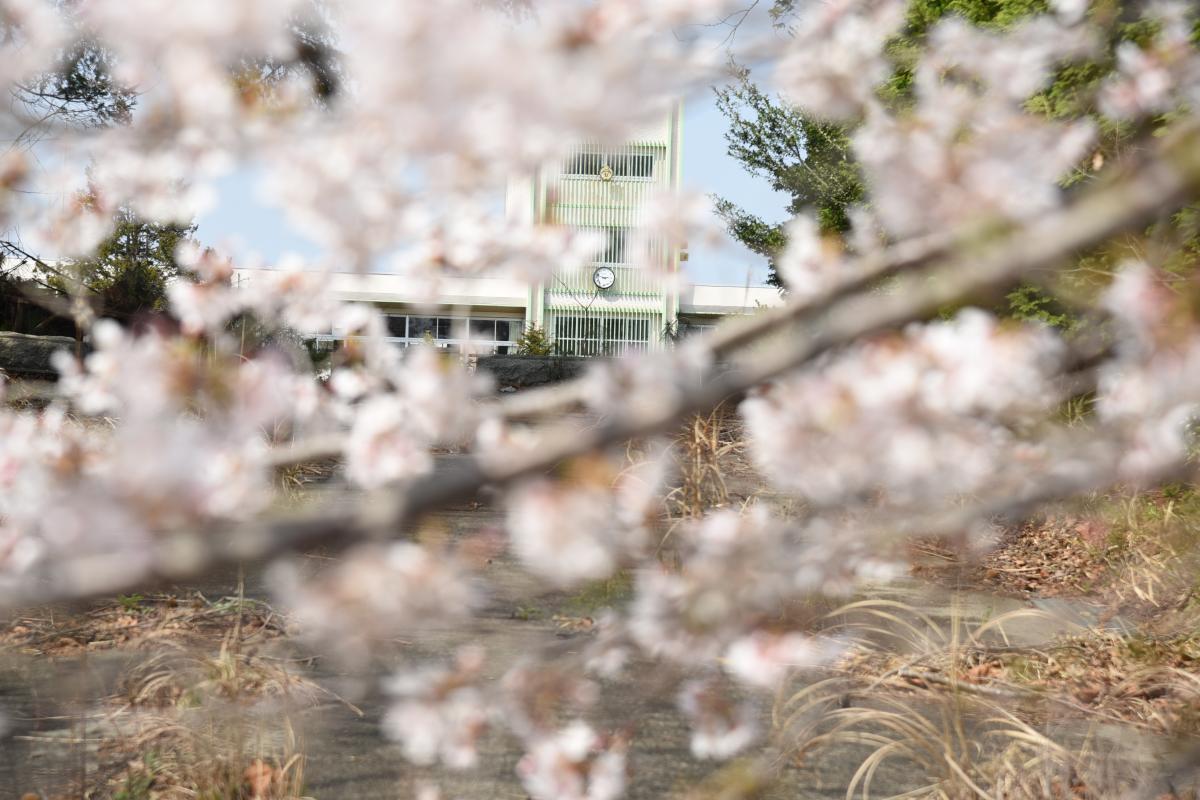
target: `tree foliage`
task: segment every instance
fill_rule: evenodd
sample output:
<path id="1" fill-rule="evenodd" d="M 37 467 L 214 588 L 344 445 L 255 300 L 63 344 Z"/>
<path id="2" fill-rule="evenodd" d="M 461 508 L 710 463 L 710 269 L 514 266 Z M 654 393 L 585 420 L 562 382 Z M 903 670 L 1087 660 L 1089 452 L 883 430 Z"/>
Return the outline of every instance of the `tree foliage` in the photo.
<path id="1" fill-rule="evenodd" d="M 14 98 L 30 110 L 38 121 L 37 129 L 53 122 L 84 127 L 101 127 L 129 122 L 136 100 L 134 91 L 117 83 L 111 74 L 112 56 L 93 40 L 79 40 L 62 52 L 58 67 L 14 88 Z M 25 133 L 36 136 L 36 130 L 32 128 Z"/>
<path id="2" fill-rule="evenodd" d="M 838 125 L 822 122 L 768 95 L 752 82 L 748 69 L 737 68 L 735 85 L 716 90 L 718 108 L 731 122 L 726 136 L 729 153 L 751 172 L 766 178 L 774 190 L 790 194 L 792 198 L 787 209 L 790 214 L 815 213 L 823 233 L 842 233 L 849 229 L 848 209 L 863 200 L 864 190 L 862 179 L 851 154 L 848 133 Z M 782 225 L 769 223 L 737 206 L 727 199 L 718 199 L 717 208 L 733 236 L 751 250 L 768 258 L 771 265 L 769 281 L 774 285 L 780 285 L 773 260 L 787 242 Z"/>
<path id="3" fill-rule="evenodd" d="M 60 267 L 43 267 L 49 285 L 65 295 L 74 295 L 82 291 L 84 298 L 106 315 L 126 319 L 144 313 L 164 311 L 167 306 L 167 286 L 170 280 L 182 277 L 176 255 L 178 246 L 189 238 L 196 229 L 195 224 L 168 224 L 145 221 L 126 207 L 118 212 L 112 232 L 98 247 L 91 257 L 74 261 Z"/>
<path id="4" fill-rule="evenodd" d="M 718 107 L 729 121 L 728 152 L 754 174 L 765 177 L 773 189 L 791 194 L 787 214 L 814 213 L 825 235 L 844 233 L 849 227 L 848 211 L 856 204 L 869 202 L 869 193 L 854 163 L 849 141 L 855 127 L 822 122 L 759 89 L 745 69 L 736 68 L 734 86 L 718 91 Z M 1091 118 L 1100 134 L 1092 158 L 1063 179 L 1064 188 L 1085 183 L 1119 156 L 1140 131 L 1102 115 L 1097 100 L 1099 89 L 1117 68 L 1117 48 L 1123 43 L 1143 44 L 1155 34 L 1156 24 L 1141 17 L 1142 4 L 1116 0 L 1098 0 L 1091 5 L 1089 15 L 1108 39 L 1090 58 L 1061 65 L 1051 83 L 1027 102 L 1028 110 L 1055 119 Z M 1047 0 L 909 0 L 904 30 L 887 44 L 886 53 L 895 68 L 890 79 L 878 89 L 879 99 L 888 107 L 901 110 L 912 103 L 914 70 L 933 25 L 954 14 L 979 27 L 1005 31 L 1032 15 L 1050 11 Z M 770 260 L 769 283 L 781 286 L 773 259 L 787 244 L 785 225 L 769 223 L 721 198 L 717 207 L 732 237 Z M 1035 318 L 1058 327 L 1071 327 L 1071 317 L 1043 290 L 1028 284 L 1009 296 L 1009 313 L 1019 318 Z M 1176 248 L 1164 256 L 1176 272 L 1184 265 L 1194 268 L 1200 244 L 1196 207 L 1176 216 L 1174 230 L 1165 232 L 1162 225 L 1149 235 L 1174 240 Z M 1080 267 L 1064 278 L 1076 284 L 1109 274 L 1131 253 L 1128 243 L 1117 242 L 1081 257 Z M 776 0 L 769 11 L 777 26 L 784 28 L 802 11 L 793 0 Z M 1200 42 L 1199 21 L 1192 40 Z"/>
<path id="5" fill-rule="evenodd" d="M 544 329 L 534 324 L 529 324 L 522 333 L 516 344 L 516 354 L 527 356 L 548 356 L 554 353 L 554 343 Z"/>

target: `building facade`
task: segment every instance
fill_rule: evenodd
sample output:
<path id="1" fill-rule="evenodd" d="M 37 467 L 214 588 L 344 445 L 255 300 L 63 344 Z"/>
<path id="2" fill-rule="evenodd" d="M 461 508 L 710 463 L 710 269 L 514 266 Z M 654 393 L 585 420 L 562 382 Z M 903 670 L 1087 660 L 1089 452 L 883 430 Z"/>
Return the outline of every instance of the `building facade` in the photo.
<path id="1" fill-rule="evenodd" d="M 543 330 L 559 354 L 612 356 L 664 347 L 676 334 L 710 327 L 722 316 L 750 313 L 758 307 L 779 304 L 779 293 L 771 287 L 681 286 L 678 276 L 686 253 L 664 241 L 644 238 L 638 231 L 647 200 L 655 194 L 679 190 L 682 167 L 682 114 L 678 107 L 662 123 L 616 148 L 584 143 L 562 164 L 509 184 L 506 194 L 506 214 L 523 222 L 559 224 L 594 232 L 603 245 L 592 262 L 579 268 L 559 271 L 547 282 L 532 284 L 501 277 L 451 278 L 441 283 L 436 301 L 431 304 L 417 285 L 401 276 L 386 274 L 335 274 L 332 287 L 341 299 L 373 303 L 386 315 L 392 340 L 402 344 L 430 341 L 445 348 L 484 353 L 510 353 L 529 325 Z M 241 270 L 236 279 L 243 282 L 255 280 L 254 270 Z M 324 337 L 337 338 L 337 331 L 323 333 Z"/>
<path id="2" fill-rule="evenodd" d="M 548 282 L 531 288 L 531 320 L 551 337 L 560 353 L 576 355 L 614 355 L 656 347 L 678 326 L 679 294 L 674 288 L 682 254 L 678 247 L 637 235 L 646 201 L 655 195 L 678 190 L 681 174 L 681 114 L 677 108 L 663 123 L 616 148 L 587 143 L 576 150 L 558 170 L 548 170 L 511 190 L 507 205 L 511 213 L 529 213 L 534 219 L 596 233 L 603 245 L 594 262 L 577 269 L 560 271 Z"/>

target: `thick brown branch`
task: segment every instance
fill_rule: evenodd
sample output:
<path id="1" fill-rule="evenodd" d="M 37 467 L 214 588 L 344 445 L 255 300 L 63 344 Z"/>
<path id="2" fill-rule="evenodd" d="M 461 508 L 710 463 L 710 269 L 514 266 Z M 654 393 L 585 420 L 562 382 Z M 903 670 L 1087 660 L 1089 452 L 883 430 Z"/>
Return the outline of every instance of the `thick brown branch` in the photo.
<path id="1" fill-rule="evenodd" d="M 618 443 L 671 430 L 687 415 L 712 409 L 725 400 L 860 338 L 935 315 L 939 308 L 1003 289 L 1032 271 L 1054 268 L 1077 252 L 1120 233 L 1142 227 L 1200 195 L 1200 135 L 1194 125 L 1159 148 L 1156 155 L 1106 187 L 1082 196 L 1062 210 L 1008 231 L 954 249 L 898 276 L 887 292 L 859 291 L 836 298 L 824 308 L 793 307 L 772 316 L 769 325 L 752 321 L 756 334 L 729 335 L 744 343 L 761 340 L 785 327 L 787 335 L 665 397 L 659 406 L 617 409 L 598 425 L 582 430 L 564 427 L 547 431 L 536 451 L 508 454 L 502 462 L 464 458 L 460 469 L 370 497 L 350 511 L 331 511 L 204 531 L 165 532 L 142 559 L 118 553 L 50 563 L 42 581 L 0 591 L 0 606 L 83 598 L 129 590 L 155 582 L 191 579 L 222 566 L 322 546 L 341 549 L 365 540 L 401 537 L 421 515 L 474 495 L 485 485 L 503 485 L 549 470 L 561 461 Z M 1069 480 L 1060 487 L 1065 493 L 1088 487 Z"/>

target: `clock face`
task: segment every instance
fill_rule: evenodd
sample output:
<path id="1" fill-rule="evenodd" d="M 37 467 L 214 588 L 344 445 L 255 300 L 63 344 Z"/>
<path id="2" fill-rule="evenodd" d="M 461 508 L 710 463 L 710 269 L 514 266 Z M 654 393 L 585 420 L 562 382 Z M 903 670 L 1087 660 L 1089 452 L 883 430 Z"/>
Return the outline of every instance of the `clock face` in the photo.
<path id="1" fill-rule="evenodd" d="M 601 289 L 609 289 L 615 282 L 615 273 L 610 267 L 598 267 L 593 274 L 593 281 L 596 286 Z"/>

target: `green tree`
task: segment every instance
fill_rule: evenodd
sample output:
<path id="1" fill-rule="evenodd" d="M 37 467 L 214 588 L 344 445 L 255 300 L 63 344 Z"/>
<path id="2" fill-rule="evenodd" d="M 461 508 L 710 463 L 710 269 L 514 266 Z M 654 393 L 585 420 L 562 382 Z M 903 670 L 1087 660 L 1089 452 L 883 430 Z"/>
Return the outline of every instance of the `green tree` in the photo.
<path id="1" fill-rule="evenodd" d="M 789 214 L 814 213 L 824 234 L 839 234 L 849 230 L 849 209 L 864 200 L 864 187 L 861 175 L 851 153 L 848 132 L 838 125 L 822 122 L 779 100 L 771 98 L 752 82 L 748 70 L 735 68 L 736 82 L 731 86 L 716 90 L 718 108 L 731 123 L 726 136 L 729 153 L 752 173 L 765 178 L 774 190 L 790 194 L 792 198 L 786 209 Z M 769 223 L 723 198 L 717 198 L 716 205 L 732 236 L 752 251 L 766 257 L 770 266 L 768 281 L 773 285 L 782 285 L 775 267 L 775 258 L 787 243 L 783 225 Z"/>
<path id="2" fill-rule="evenodd" d="M 140 218 L 129 209 L 120 209 L 112 233 L 101 243 L 92 256 L 55 267 L 42 267 L 48 285 L 67 296 L 82 295 L 102 315 L 126 319 L 144 313 L 165 311 L 167 305 L 166 286 L 171 279 L 181 279 L 176 254 L 178 246 L 193 234 L 196 226 L 190 223 L 185 225 L 149 222 Z"/>
<path id="3" fill-rule="evenodd" d="M 43 132 L 55 125 L 95 128 L 129 123 L 137 96 L 130 88 L 118 85 L 112 77 L 112 56 L 93 40 L 81 38 L 62 51 L 55 69 L 13 87 L 12 92 L 15 100 L 26 108 L 35 121 L 22 134 L 21 141 L 35 140 Z"/>
<path id="4" fill-rule="evenodd" d="M 90 37 L 76 17 L 74 0 L 54 0 L 65 24 L 75 35 L 58 54 L 53 68 L 13 87 L 13 100 L 28 111 L 29 127 L 18 136 L 17 144 L 30 144 L 55 127 L 67 126 L 91 128 L 128 124 L 132 119 L 138 96 L 137 88 L 119 84 L 113 77 L 114 57 L 103 45 Z M 291 19 L 290 32 L 294 47 L 292 56 L 286 60 L 250 58 L 229 65 L 230 80 L 244 91 L 259 90 L 260 95 L 267 92 L 286 76 L 301 73 L 310 77 L 314 101 L 321 103 L 331 100 L 339 92 L 342 78 L 339 56 L 328 28 L 322 0 L 311 1 Z"/>
<path id="5" fill-rule="evenodd" d="M 554 350 L 554 343 L 543 328 L 533 324 L 529 324 L 522 333 L 516 344 L 516 354 L 527 356 L 547 356 L 552 354 Z"/>
<path id="6" fill-rule="evenodd" d="M 815 213 L 824 234 L 835 234 L 846 231 L 848 210 L 857 203 L 869 203 L 869 192 L 854 164 L 849 142 L 854 127 L 820 123 L 777 98 L 767 97 L 740 68 L 733 87 L 718 91 L 718 106 L 729 121 L 728 152 L 751 172 L 766 177 L 772 188 L 792 195 L 786 211 Z M 1130 139 L 1143 132 L 1103 117 L 1097 105 L 1098 90 L 1116 67 L 1116 48 L 1124 42 L 1143 43 L 1153 35 L 1156 25 L 1141 18 L 1147 4 L 1130 0 L 1093 0 L 1089 19 L 1107 34 L 1107 44 L 1087 60 L 1060 66 L 1049 86 L 1027 102 L 1028 110 L 1056 119 L 1091 118 L 1101 133 L 1093 157 L 1064 179 L 1065 188 L 1085 183 L 1099 170 L 1121 158 Z M 924 49 L 927 34 L 939 20 L 955 14 L 980 27 L 1005 30 L 1028 16 L 1049 10 L 1047 0 L 910 0 L 903 30 L 887 44 L 886 53 L 895 68 L 890 79 L 877 90 L 881 101 L 899 111 L 912 102 L 913 71 Z M 771 283 L 779 284 L 773 259 L 786 244 L 785 227 L 768 223 L 719 198 L 718 208 L 734 238 L 771 260 Z M 1177 216 L 1170 231 L 1152 230 L 1150 237 L 1172 242 L 1173 251 L 1164 259 L 1173 270 L 1194 270 L 1200 242 L 1197 226 L 1198 211 L 1194 206 Z M 1026 285 L 1009 296 L 1006 311 L 1015 317 L 1037 319 L 1059 326 L 1071 326 L 1071 317 L 1041 289 Z M 1119 262 L 1131 254 L 1128 239 L 1081 256 L 1081 269 L 1069 272 L 1067 280 L 1098 282 Z M 776 25 L 785 29 L 804 8 L 793 0 L 776 0 L 769 11 Z M 1200 19 L 1194 39 L 1200 43 Z"/>

